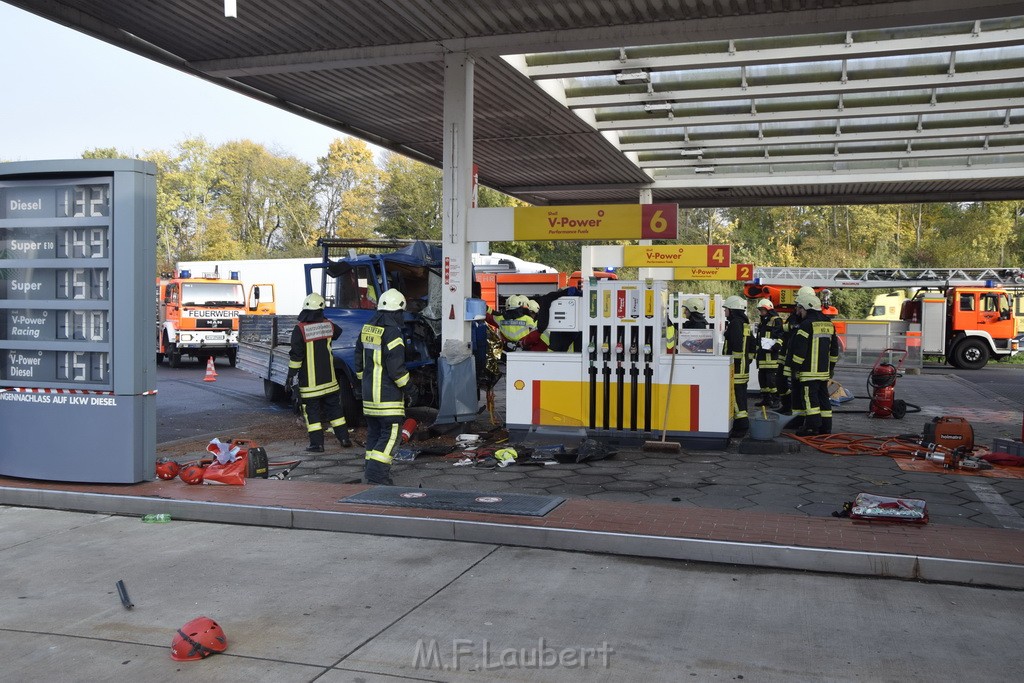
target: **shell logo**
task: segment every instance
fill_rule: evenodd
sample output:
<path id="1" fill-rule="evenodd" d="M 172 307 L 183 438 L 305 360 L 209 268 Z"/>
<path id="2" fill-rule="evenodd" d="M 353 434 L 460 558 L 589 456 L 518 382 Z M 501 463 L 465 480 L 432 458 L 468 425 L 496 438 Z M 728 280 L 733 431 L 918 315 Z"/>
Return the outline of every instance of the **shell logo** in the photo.
<path id="1" fill-rule="evenodd" d="M 514 389 L 519 390 L 523 390 L 525 387 L 525 383 L 523 380 L 519 379 L 515 381 L 513 385 Z"/>

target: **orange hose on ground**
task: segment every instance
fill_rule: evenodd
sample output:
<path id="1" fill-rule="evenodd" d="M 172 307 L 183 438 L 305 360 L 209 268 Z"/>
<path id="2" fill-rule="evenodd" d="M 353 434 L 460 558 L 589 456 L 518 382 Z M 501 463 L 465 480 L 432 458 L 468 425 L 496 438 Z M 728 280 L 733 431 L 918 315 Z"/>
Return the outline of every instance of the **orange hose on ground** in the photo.
<path id="1" fill-rule="evenodd" d="M 880 436 L 852 433 L 842 433 L 802 437 L 789 433 L 788 436 L 821 452 L 834 455 L 870 455 L 912 459 L 925 452 L 931 452 L 931 447 L 927 448 L 918 442 L 895 436 Z M 951 453 L 952 449 L 937 444 L 933 451 L 945 454 Z"/>

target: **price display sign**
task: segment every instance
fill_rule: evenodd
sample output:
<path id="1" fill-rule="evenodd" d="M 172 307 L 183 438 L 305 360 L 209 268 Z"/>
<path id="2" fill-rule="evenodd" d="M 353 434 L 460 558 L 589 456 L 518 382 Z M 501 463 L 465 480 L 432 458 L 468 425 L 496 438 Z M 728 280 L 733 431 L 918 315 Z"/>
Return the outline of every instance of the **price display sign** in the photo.
<path id="1" fill-rule="evenodd" d="M 155 167 L 135 160 L 75 160 L 0 164 L 0 431 L 6 442 L 0 457 L 0 475 L 71 481 L 130 482 L 151 478 L 155 453 L 155 420 L 152 331 L 155 326 L 155 303 L 152 299 L 155 276 Z"/>
<path id="2" fill-rule="evenodd" d="M 99 177 L 0 183 L 0 270 L 0 350 L 0 383 L 13 383 L 21 387 L 78 387 L 102 390 L 113 390 L 111 367 L 112 338 L 110 334 L 111 312 L 112 221 L 111 200 L 112 178 Z"/>

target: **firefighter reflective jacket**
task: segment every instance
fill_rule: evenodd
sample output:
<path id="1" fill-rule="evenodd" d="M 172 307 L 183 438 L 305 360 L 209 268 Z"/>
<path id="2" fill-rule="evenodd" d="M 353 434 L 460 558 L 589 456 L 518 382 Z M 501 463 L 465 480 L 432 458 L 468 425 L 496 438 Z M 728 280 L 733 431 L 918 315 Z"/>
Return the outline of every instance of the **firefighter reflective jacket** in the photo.
<path id="1" fill-rule="evenodd" d="M 304 399 L 317 398 L 340 390 L 335 371 L 331 342 L 341 334 L 341 329 L 332 322 L 324 318 L 321 311 L 303 311 L 299 318 L 299 322 L 292 331 L 289 356 L 289 371 L 295 371 L 299 378 L 300 397 Z"/>
<path id="2" fill-rule="evenodd" d="M 791 358 L 793 371 L 797 379 L 802 382 L 829 379 L 839 356 L 839 345 L 834 325 L 824 314 L 816 310 L 808 310 L 791 340 Z"/>
<path id="3" fill-rule="evenodd" d="M 404 417 L 404 398 L 402 389 L 411 380 L 405 365 L 405 349 L 402 331 L 403 311 L 379 311 L 363 326 L 356 344 L 355 356 L 356 376 L 361 382 L 364 412 L 366 416 L 383 417 Z"/>
<path id="4" fill-rule="evenodd" d="M 503 313 L 494 318 L 504 342 L 506 350 L 515 350 L 523 347 L 523 342 L 529 335 L 537 330 L 536 322 L 532 316 L 528 314 L 524 308 L 520 307 Z"/>
<path id="5" fill-rule="evenodd" d="M 754 358 L 754 342 L 749 321 L 745 313 L 735 310 L 730 312 L 725 328 L 725 354 L 732 357 L 734 370 L 733 383 L 746 383 L 749 379 L 749 367 Z"/>
<path id="6" fill-rule="evenodd" d="M 780 366 L 780 347 L 783 334 L 783 320 L 775 310 L 769 310 L 766 316 L 761 317 L 758 327 L 756 354 L 759 369 L 774 369 Z M 768 343 L 764 340 L 773 340 Z M 770 344 L 770 348 L 766 348 Z"/>

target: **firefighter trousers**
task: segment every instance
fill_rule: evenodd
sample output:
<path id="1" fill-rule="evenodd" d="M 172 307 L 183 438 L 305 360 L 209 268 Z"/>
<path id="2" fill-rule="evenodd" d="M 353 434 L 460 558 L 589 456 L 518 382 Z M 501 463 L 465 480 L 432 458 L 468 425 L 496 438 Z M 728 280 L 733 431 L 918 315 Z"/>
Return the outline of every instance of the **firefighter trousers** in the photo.
<path id="1" fill-rule="evenodd" d="M 392 457 L 400 442 L 401 437 L 400 430 L 405 416 L 378 416 L 364 415 L 367 423 L 366 449 L 364 477 L 365 483 L 387 485 L 392 485 L 391 470 Z"/>
<path id="2" fill-rule="evenodd" d="M 304 419 L 306 423 L 310 446 L 324 446 L 324 431 L 327 426 L 333 429 L 335 435 L 342 444 L 348 440 L 347 427 L 340 401 L 340 393 L 336 391 L 325 395 L 312 398 L 301 398 L 301 406 Z"/>

